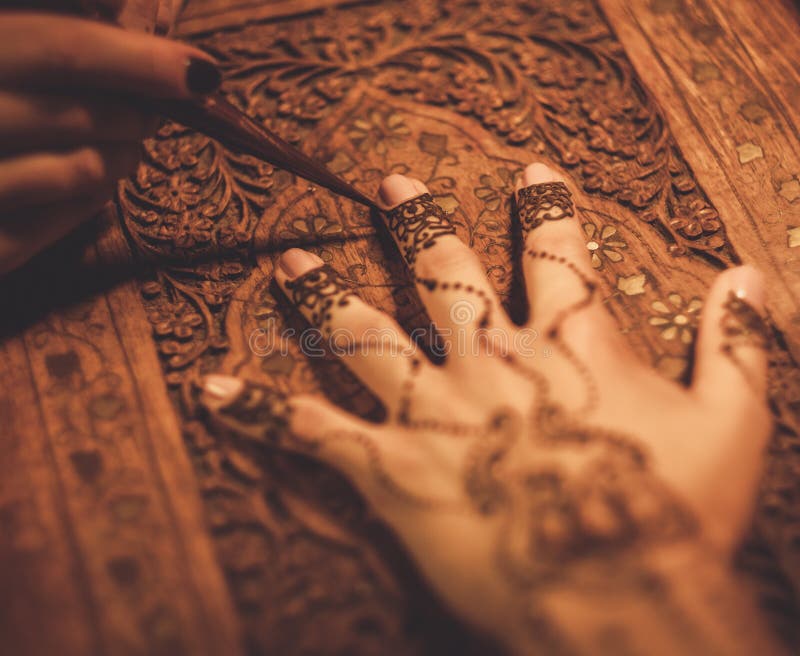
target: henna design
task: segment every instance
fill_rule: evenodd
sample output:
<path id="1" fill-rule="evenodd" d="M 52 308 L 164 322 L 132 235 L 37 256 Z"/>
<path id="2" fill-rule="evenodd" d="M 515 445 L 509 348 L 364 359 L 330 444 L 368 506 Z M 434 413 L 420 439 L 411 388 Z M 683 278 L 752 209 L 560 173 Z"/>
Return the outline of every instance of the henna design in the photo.
<path id="1" fill-rule="evenodd" d="M 523 235 L 526 236 L 546 220 L 557 220 L 574 216 L 574 207 L 571 193 L 566 184 L 559 181 L 531 185 L 519 190 L 517 195 L 518 213 L 522 229 Z"/>
<path id="2" fill-rule="evenodd" d="M 756 309 L 748 302 L 731 291 L 723 306 L 725 313 L 721 320 L 721 326 L 723 333 L 731 342 L 736 342 L 732 346 L 742 343 L 766 349 L 771 343 L 771 335 L 768 323 Z"/>
<path id="3" fill-rule="evenodd" d="M 326 335 L 331 334 L 332 307 L 346 307 L 356 295 L 347 285 L 339 274 L 328 265 L 323 265 L 304 274 L 286 283 L 286 289 L 289 294 L 294 305 L 299 308 L 308 319 L 310 323 Z"/>
<path id="4" fill-rule="evenodd" d="M 412 269 L 420 252 L 433 246 L 442 235 L 455 235 L 455 230 L 450 220 L 443 209 L 435 202 L 430 194 L 426 193 L 403 203 L 395 208 L 386 212 L 388 226 L 395 238 L 406 261 Z"/>
<path id="5" fill-rule="evenodd" d="M 315 446 L 312 442 L 298 438 L 290 431 L 291 409 L 287 396 L 281 392 L 246 380 L 244 387 L 232 401 L 213 411 L 212 414 L 224 425 L 232 429 L 238 434 L 249 438 L 254 444 L 262 446 L 276 445 L 280 446 L 287 442 L 297 441 L 306 448 Z"/>
<path id="6" fill-rule="evenodd" d="M 464 512 L 464 505 L 457 499 L 439 499 L 423 496 L 409 489 L 386 471 L 380 450 L 373 439 L 361 432 L 352 432 L 340 431 L 331 433 L 325 436 L 325 440 L 348 440 L 359 444 L 365 451 L 373 479 L 381 485 L 384 490 L 396 498 L 420 509 L 431 511 Z"/>
<path id="7" fill-rule="evenodd" d="M 764 392 L 756 386 L 749 371 L 736 353 L 736 349 L 741 346 L 749 346 L 768 350 L 772 341 L 769 325 L 763 316 L 747 301 L 730 291 L 728 297 L 723 305 L 725 312 L 720 321 L 720 327 L 726 339 L 721 347 L 722 351 L 740 371 L 747 383 L 758 395 Z"/>
<path id="8" fill-rule="evenodd" d="M 447 291 L 451 289 L 457 291 L 475 296 L 483 306 L 483 310 L 477 317 L 476 324 L 478 328 L 485 328 L 489 326 L 492 307 L 492 301 L 483 289 L 476 289 L 473 285 L 465 284 L 459 281 L 441 281 L 431 278 L 423 278 L 415 275 L 415 282 L 424 287 L 430 292 L 435 292 L 436 290 Z"/>
<path id="9" fill-rule="evenodd" d="M 531 258 L 551 261 L 563 265 L 574 275 L 578 278 L 584 287 L 585 293 L 582 298 L 560 311 L 552 323 L 546 330 L 546 334 L 563 355 L 573 366 L 585 382 L 587 392 L 585 405 L 579 412 L 583 414 L 589 414 L 596 406 L 599 401 L 599 394 L 596 383 L 587 366 L 577 356 L 561 337 L 560 327 L 568 317 L 591 304 L 597 291 L 597 284 L 586 275 L 578 266 L 561 256 L 541 250 L 539 251 L 531 249 L 525 252 Z"/>
<path id="10" fill-rule="evenodd" d="M 608 444 L 601 455 L 582 457 L 586 460 L 579 475 L 571 475 L 553 467 L 536 469 L 507 485 L 508 509 L 498 551 L 499 564 L 517 585 L 527 587 L 568 576 L 567 567 L 581 559 L 599 554 L 615 557 L 632 549 L 687 538 L 694 532 L 694 519 L 672 496 L 665 486 L 650 472 L 642 455 L 634 445 Z"/>

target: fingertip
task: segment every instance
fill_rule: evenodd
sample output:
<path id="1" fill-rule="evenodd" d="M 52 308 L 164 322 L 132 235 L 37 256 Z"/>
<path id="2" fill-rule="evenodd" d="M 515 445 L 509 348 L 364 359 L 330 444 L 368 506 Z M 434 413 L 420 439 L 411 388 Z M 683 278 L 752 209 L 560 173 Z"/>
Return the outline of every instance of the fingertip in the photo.
<path id="1" fill-rule="evenodd" d="M 222 74 L 215 60 L 209 55 L 199 50 L 195 50 L 189 57 L 186 66 L 186 71 L 185 78 L 186 86 L 190 93 L 197 95 L 207 95 L 217 90 L 220 86 L 222 82 Z"/>
<path id="2" fill-rule="evenodd" d="M 719 278 L 719 283 L 724 289 L 733 294 L 739 299 L 748 303 L 759 312 L 763 312 L 765 306 L 766 284 L 764 273 L 759 269 L 751 265 L 743 265 L 725 271 Z"/>
<path id="3" fill-rule="evenodd" d="M 552 169 L 547 165 L 541 162 L 535 162 L 526 167 L 520 180 L 515 187 L 517 191 L 523 188 L 536 184 L 559 181 L 563 181 L 563 177 L 556 171 Z"/>
<path id="4" fill-rule="evenodd" d="M 391 174 L 382 180 L 378 192 L 379 199 L 385 207 L 392 208 L 417 196 L 429 192 L 426 186 L 422 181 L 399 174 Z"/>
<path id="5" fill-rule="evenodd" d="M 231 403 L 241 392 L 244 388 L 244 383 L 241 379 L 230 376 L 218 374 L 209 374 L 204 376 L 200 383 L 201 393 L 200 402 L 210 409 L 218 409 Z"/>
<path id="6" fill-rule="evenodd" d="M 278 267 L 275 274 L 279 274 L 279 282 L 291 281 L 304 274 L 325 264 L 323 260 L 315 254 L 298 248 L 291 248 L 281 254 L 278 260 Z"/>

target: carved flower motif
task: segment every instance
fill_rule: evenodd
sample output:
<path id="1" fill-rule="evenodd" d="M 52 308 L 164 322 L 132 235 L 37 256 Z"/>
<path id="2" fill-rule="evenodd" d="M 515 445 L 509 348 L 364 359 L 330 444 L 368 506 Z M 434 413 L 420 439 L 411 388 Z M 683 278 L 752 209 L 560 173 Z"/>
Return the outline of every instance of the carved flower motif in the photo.
<path id="1" fill-rule="evenodd" d="M 614 263 L 619 262 L 623 260 L 623 254 L 619 252 L 627 248 L 627 243 L 617 235 L 617 227 L 610 225 L 606 225 L 598 228 L 594 223 L 583 223 L 583 229 L 587 240 L 586 245 L 591 254 L 591 258 L 592 266 L 597 269 L 602 268 L 604 259 Z"/>
<path id="2" fill-rule="evenodd" d="M 333 253 L 330 249 L 325 247 L 325 240 L 338 236 L 343 232 L 341 224 L 331 221 L 323 215 L 313 215 L 294 219 L 281 233 L 281 237 L 290 241 L 300 241 L 315 252 L 323 261 L 328 262 L 333 261 Z"/>
<path id="3" fill-rule="evenodd" d="M 251 234 L 245 228 L 237 224 L 231 223 L 226 223 L 220 227 L 217 237 L 219 243 L 222 247 L 234 249 L 242 246 L 249 242 Z"/>
<path id="4" fill-rule="evenodd" d="M 515 190 L 515 183 L 521 172 L 519 169 L 512 171 L 505 167 L 498 167 L 494 175 L 482 175 L 480 178 L 481 185 L 474 190 L 476 197 L 482 200 L 486 209 L 490 211 L 496 211 L 503 205 L 510 206 Z"/>
<path id="5" fill-rule="evenodd" d="M 232 292 L 232 287 L 228 284 L 209 280 L 205 280 L 199 283 L 198 289 L 204 300 L 209 306 L 214 308 L 222 306 L 226 301 L 228 297 Z"/>
<path id="6" fill-rule="evenodd" d="M 167 191 L 163 198 L 162 204 L 168 209 L 175 212 L 179 212 L 188 208 L 194 207 L 200 202 L 201 198 L 200 190 L 199 186 L 184 179 L 177 175 L 173 175 L 169 179 Z"/>
<path id="7" fill-rule="evenodd" d="M 182 139 L 166 139 L 153 141 L 150 148 L 153 159 L 169 171 L 175 171 L 181 168 L 189 168 L 197 165 L 199 161 L 195 152 L 195 147 L 192 142 Z"/>
<path id="8" fill-rule="evenodd" d="M 187 249 L 210 242 L 212 237 L 213 222 L 209 219 L 185 211 L 178 216 L 172 215 L 164 221 L 159 232 L 160 238 L 170 239 L 176 248 Z"/>
<path id="9" fill-rule="evenodd" d="M 188 303 L 184 302 L 173 306 L 164 306 L 149 313 L 148 318 L 152 325 L 155 335 L 162 338 L 171 336 L 183 341 L 190 339 L 196 328 L 203 324 L 202 316 Z"/>
<path id="10" fill-rule="evenodd" d="M 621 126 L 610 121 L 600 124 L 596 124 L 588 126 L 587 133 L 589 147 L 595 150 L 599 150 L 604 151 L 610 154 L 618 154 L 627 157 L 632 157 L 636 155 L 638 151 L 638 147 L 635 134 L 625 126 Z"/>
<path id="11" fill-rule="evenodd" d="M 441 82 L 441 77 L 427 70 L 423 70 L 416 74 L 417 82 L 416 92 L 413 97 L 418 101 L 436 105 L 444 105 L 450 100 L 444 86 Z"/>
<path id="12" fill-rule="evenodd" d="M 335 101 L 340 100 L 344 97 L 351 85 L 348 79 L 344 77 L 337 77 L 331 76 L 323 79 L 315 84 L 314 88 L 317 93 L 328 101 Z"/>
<path id="13" fill-rule="evenodd" d="M 149 226 L 154 224 L 158 221 L 159 215 L 156 211 L 148 209 L 144 211 L 134 213 L 134 216 L 139 222 Z"/>
<path id="14" fill-rule="evenodd" d="M 677 208 L 676 215 L 670 222 L 671 226 L 691 238 L 697 237 L 704 233 L 711 234 L 717 231 L 721 226 L 718 214 L 716 210 L 706 204 L 703 200 L 696 198 L 687 205 L 684 205 Z"/>
<path id="15" fill-rule="evenodd" d="M 608 126 L 612 123 L 624 123 L 630 114 L 635 108 L 635 103 L 629 95 L 618 93 L 617 87 L 609 88 L 604 86 L 596 89 L 601 94 L 599 98 L 596 93 L 591 100 L 584 100 L 580 105 L 582 111 L 592 124 Z"/>
<path id="16" fill-rule="evenodd" d="M 352 124 L 348 136 L 360 151 L 365 152 L 371 151 L 381 155 L 385 154 L 390 147 L 396 147 L 402 144 L 411 133 L 402 116 L 396 113 L 383 113 L 376 110 L 371 112 L 367 118 L 358 118 Z"/>
<path id="17" fill-rule="evenodd" d="M 623 189 L 627 183 L 628 179 L 627 166 L 622 162 L 617 162 L 609 166 L 595 160 L 586 163 L 583 168 L 584 178 L 584 186 L 587 191 L 601 191 L 606 194 L 612 194 L 617 193 Z"/>
<path id="18" fill-rule="evenodd" d="M 506 136 L 509 142 L 513 144 L 521 144 L 528 140 L 533 134 L 533 129 L 525 122 L 531 119 L 527 116 L 511 109 L 501 109 L 492 112 L 483 117 L 482 121 L 485 126 L 496 130 L 498 134 Z"/>
<path id="19" fill-rule="evenodd" d="M 696 297 L 686 301 L 678 293 L 670 293 L 665 301 L 658 300 L 651 303 L 651 307 L 655 314 L 650 317 L 648 321 L 650 325 L 658 327 L 662 338 L 669 341 L 679 338 L 682 343 L 689 344 L 693 341 L 694 335 L 699 319 L 699 314 L 702 307 L 702 300 Z"/>
<path id="20" fill-rule="evenodd" d="M 299 87 L 290 87 L 279 94 L 277 110 L 281 116 L 293 116 L 300 119 L 316 121 L 322 118 L 324 109 L 326 105 L 325 100 L 308 89 Z"/>
<path id="21" fill-rule="evenodd" d="M 436 3 L 425 2 L 415 4 L 412 11 L 403 11 L 398 13 L 396 17 L 396 24 L 401 27 L 406 29 L 425 28 L 435 24 L 441 16 L 441 10 Z"/>

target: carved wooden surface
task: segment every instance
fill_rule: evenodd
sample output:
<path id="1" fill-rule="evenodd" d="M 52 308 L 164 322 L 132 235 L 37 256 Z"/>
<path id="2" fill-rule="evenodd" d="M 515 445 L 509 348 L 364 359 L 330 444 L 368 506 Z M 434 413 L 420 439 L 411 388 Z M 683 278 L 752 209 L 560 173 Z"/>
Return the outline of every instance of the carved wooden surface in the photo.
<path id="1" fill-rule="evenodd" d="M 338 475 L 302 459 L 274 453 L 246 454 L 206 425 L 195 403 L 195 382 L 205 372 L 234 373 L 290 391 L 318 390 L 364 416 L 380 416 L 379 406 L 344 369 L 327 357 L 305 357 L 289 330 L 303 325 L 270 281 L 276 253 L 294 244 L 310 248 L 339 270 L 366 300 L 397 316 L 408 329 L 426 321 L 392 245 L 365 210 L 269 166 L 228 152 L 201 135 L 169 123 L 145 147 L 145 160 L 134 177 L 120 184 L 116 214 L 4 282 L 2 434 L 0 438 L 0 588 L 0 635 L 33 653 L 227 653 L 384 653 L 415 654 L 466 648 L 471 639 L 432 600 L 395 543 Z M 745 260 L 763 266 L 771 280 L 770 310 L 779 340 L 773 355 L 771 398 L 777 421 L 755 525 L 741 559 L 779 633 L 793 640 L 794 586 L 800 585 L 798 379 L 796 364 L 800 236 L 800 139 L 797 132 L 796 9 L 780 2 L 756 14 L 743 3 L 664 0 L 628 5 L 607 1 L 421 0 L 358 4 L 287 16 L 284 2 L 266 22 L 270 4 L 206 2 L 190 6 L 184 30 L 223 61 L 229 98 L 371 195 L 388 172 L 409 172 L 425 181 L 439 203 L 454 214 L 459 234 L 480 254 L 489 276 L 515 316 L 522 316 L 508 199 L 523 165 L 540 158 L 574 177 L 587 247 L 603 279 L 604 302 L 639 355 L 667 376 L 684 381 L 691 368 L 689 353 L 707 285 L 722 268 Z M 312 2 L 294 8 L 302 12 L 333 3 Z M 96 242 L 81 260 L 79 246 Z"/>

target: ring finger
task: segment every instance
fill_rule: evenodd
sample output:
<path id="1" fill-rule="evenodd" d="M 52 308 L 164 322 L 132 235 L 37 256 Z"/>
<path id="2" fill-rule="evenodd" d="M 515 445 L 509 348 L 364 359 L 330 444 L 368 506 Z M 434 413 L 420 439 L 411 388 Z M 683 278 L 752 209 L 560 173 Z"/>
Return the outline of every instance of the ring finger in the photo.
<path id="1" fill-rule="evenodd" d="M 453 342 L 455 336 L 464 336 L 470 343 L 477 330 L 488 328 L 510 328 L 495 292 L 487 278 L 484 268 L 475 254 L 456 235 L 451 221 L 433 199 L 425 185 L 418 180 L 395 174 L 388 177 L 382 182 L 379 193 L 386 210 L 385 217 L 389 229 L 415 279 L 420 296 L 430 316 L 446 341 Z"/>
<path id="2" fill-rule="evenodd" d="M 139 144 L 100 144 L 63 152 L 44 152 L 30 153 L 0 160 L 0 206 L 4 213 L 23 207 L 66 201 L 93 193 L 99 188 L 103 188 L 131 172 L 139 158 Z M 6 216 L 0 216 L 0 221 L 6 220 Z"/>

